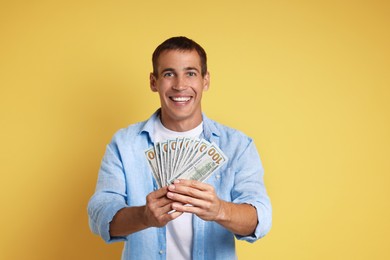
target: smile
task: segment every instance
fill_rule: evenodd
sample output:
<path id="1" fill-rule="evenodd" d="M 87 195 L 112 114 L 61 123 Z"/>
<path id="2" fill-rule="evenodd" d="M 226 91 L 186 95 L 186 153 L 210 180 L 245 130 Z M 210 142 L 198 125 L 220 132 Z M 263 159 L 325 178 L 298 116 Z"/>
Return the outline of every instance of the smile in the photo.
<path id="1" fill-rule="evenodd" d="M 170 97 L 171 100 L 175 102 L 186 102 L 190 100 L 192 98 L 190 97 Z"/>

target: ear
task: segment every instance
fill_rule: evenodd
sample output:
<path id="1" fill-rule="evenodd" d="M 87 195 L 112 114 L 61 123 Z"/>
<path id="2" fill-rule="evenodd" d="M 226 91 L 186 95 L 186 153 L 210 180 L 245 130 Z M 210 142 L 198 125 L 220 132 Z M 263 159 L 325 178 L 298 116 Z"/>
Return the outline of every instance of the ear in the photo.
<path id="1" fill-rule="evenodd" d="M 208 70 L 203 78 L 203 91 L 207 91 L 209 89 L 210 81 L 210 72 L 209 74 Z"/>
<path id="2" fill-rule="evenodd" d="M 153 92 L 157 92 L 156 82 L 157 80 L 152 72 L 151 74 L 150 72 L 150 87 Z"/>

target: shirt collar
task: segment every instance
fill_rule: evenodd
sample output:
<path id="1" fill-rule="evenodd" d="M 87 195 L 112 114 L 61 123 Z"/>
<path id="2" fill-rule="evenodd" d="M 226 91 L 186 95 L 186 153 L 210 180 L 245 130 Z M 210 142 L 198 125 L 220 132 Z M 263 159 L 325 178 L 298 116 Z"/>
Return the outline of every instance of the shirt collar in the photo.
<path id="1" fill-rule="evenodd" d="M 203 123 L 203 133 L 204 137 L 206 140 L 210 140 L 213 136 L 220 136 L 220 132 L 215 125 L 212 120 L 207 117 L 204 113 L 202 113 Z M 149 137 L 152 142 L 155 140 L 153 140 L 154 132 L 154 126 L 155 120 L 159 120 L 159 116 L 161 109 L 162 108 L 158 108 L 155 112 L 148 120 L 144 122 L 144 124 L 139 133 L 140 134 L 144 133 L 148 134 Z"/>

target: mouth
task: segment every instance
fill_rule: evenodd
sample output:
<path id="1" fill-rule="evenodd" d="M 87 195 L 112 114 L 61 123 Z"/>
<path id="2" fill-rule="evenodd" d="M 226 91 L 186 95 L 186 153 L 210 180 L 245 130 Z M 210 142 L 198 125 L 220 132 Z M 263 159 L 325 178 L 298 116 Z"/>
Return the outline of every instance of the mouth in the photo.
<path id="1" fill-rule="evenodd" d="M 170 98 L 169 96 L 170 100 L 175 101 L 173 102 L 184 103 L 189 101 L 193 98 L 190 96 L 170 96 Z"/>

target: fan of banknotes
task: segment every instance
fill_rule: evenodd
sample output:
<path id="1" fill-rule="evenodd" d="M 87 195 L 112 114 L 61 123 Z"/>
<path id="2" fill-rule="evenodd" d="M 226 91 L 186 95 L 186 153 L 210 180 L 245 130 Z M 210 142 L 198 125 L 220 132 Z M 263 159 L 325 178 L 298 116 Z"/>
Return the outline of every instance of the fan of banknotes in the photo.
<path id="1" fill-rule="evenodd" d="M 204 181 L 215 171 L 221 167 L 228 159 L 215 143 L 211 143 L 203 139 L 182 137 L 182 138 L 170 139 L 162 142 L 158 142 L 145 151 L 145 155 L 159 188 L 163 187 L 170 184 L 176 179 L 184 179 Z"/>

